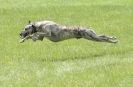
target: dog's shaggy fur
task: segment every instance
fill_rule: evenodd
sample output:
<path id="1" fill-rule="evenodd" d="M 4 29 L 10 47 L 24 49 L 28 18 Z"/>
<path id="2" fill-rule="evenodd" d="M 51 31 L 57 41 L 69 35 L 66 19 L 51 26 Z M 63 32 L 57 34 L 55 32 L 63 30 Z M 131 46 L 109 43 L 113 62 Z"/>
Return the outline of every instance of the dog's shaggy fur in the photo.
<path id="1" fill-rule="evenodd" d="M 117 41 L 116 37 L 111 37 L 103 35 L 97 35 L 94 31 L 89 28 L 77 27 L 69 27 L 58 24 L 54 23 L 56 22 L 48 21 L 42 21 L 31 23 L 29 20 L 29 24 L 25 26 L 24 30 L 20 33 L 20 35 L 22 39 L 20 42 L 24 42 L 27 39 L 31 38 L 33 41 L 40 40 L 42 41 L 44 38 L 48 38 L 50 40 L 54 42 L 56 42 L 72 38 L 78 38 L 76 39 L 83 38 L 89 40 L 97 41 L 99 42 L 103 42 L 116 43 Z"/>

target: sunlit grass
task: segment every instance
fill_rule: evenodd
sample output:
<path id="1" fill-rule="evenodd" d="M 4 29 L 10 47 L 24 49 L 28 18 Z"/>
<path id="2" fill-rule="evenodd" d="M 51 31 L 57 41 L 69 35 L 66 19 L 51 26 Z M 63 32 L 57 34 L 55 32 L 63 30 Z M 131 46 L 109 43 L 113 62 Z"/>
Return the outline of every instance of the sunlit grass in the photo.
<path id="1" fill-rule="evenodd" d="M 23 0 L 1 0 L 0 11 L 0 47 L 0 86 L 3 87 L 132 87 L 133 85 L 133 67 L 132 69 L 133 63 L 133 43 L 132 39 L 133 31 L 132 33 L 133 23 L 133 11 L 132 0 L 110 0 L 112 1 L 104 0 L 52 0 L 42 0 L 38 1 L 28 0 L 29 1 Z M 33 42 L 29 40 L 22 44 L 19 43 L 19 34 L 22 29 L 28 22 L 28 20 L 34 21 L 45 20 L 51 20 L 56 22 L 60 24 L 69 25 L 73 25 L 89 27 L 91 26 L 98 34 L 103 34 L 116 36 L 119 40 L 118 44 L 102 43 L 90 41 L 83 39 L 72 39 L 56 43 L 50 41 L 46 39 L 42 41 Z"/>

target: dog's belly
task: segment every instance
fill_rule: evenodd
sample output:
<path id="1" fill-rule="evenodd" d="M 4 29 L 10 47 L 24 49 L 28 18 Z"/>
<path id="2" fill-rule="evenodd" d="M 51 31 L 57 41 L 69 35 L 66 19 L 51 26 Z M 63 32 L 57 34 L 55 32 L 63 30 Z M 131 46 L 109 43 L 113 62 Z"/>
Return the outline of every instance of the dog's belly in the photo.
<path id="1" fill-rule="evenodd" d="M 68 39 L 75 38 L 75 37 L 72 32 L 67 31 L 65 30 L 66 31 L 63 30 L 57 33 L 58 34 L 53 33 L 52 32 L 50 37 L 47 38 L 50 40 L 54 42 L 62 41 Z"/>
<path id="2" fill-rule="evenodd" d="M 56 35 L 53 36 L 53 35 L 49 37 L 46 37 L 51 41 L 56 42 L 60 41 L 60 38 Z"/>

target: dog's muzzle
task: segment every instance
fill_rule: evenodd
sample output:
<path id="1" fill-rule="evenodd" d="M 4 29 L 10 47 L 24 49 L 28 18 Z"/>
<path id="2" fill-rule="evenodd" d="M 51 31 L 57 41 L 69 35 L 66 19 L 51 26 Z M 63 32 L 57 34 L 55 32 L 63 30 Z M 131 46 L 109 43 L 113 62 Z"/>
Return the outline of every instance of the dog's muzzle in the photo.
<path id="1" fill-rule="evenodd" d="M 20 38 L 26 38 L 24 37 L 28 36 L 29 33 L 24 31 L 23 30 L 20 34 Z"/>
<path id="2" fill-rule="evenodd" d="M 24 31 L 23 30 L 20 34 L 20 36 L 21 40 L 18 42 L 22 43 L 28 38 L 29 34 L 28 32 Z"/>

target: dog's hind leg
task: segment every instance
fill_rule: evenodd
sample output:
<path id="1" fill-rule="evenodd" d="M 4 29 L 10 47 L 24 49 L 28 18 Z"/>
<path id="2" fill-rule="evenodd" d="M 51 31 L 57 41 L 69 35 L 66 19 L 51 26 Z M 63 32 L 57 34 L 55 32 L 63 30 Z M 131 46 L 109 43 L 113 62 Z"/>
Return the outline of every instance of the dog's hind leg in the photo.
<path id="1" fill-rule="evenodd" d="M 80 32 L 83 38 L 90 40 L 91 40 L 99 42 L 103 42 L 116 43 L 118 42 L 116 37 L 112 37 L 104 35 L 98 35 L 93 31 L 89 29 L 83 29 L 85 30 L 81 30 Z"/>

